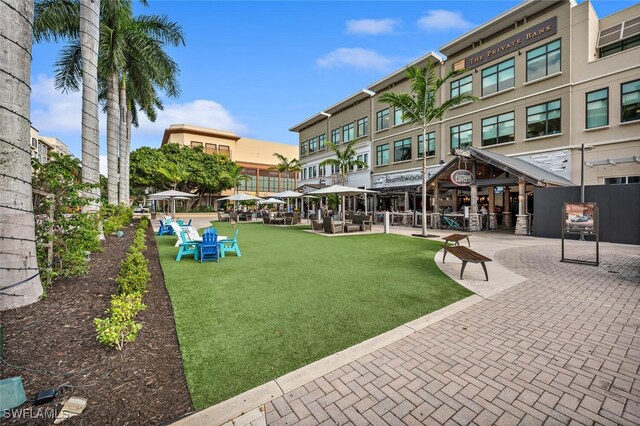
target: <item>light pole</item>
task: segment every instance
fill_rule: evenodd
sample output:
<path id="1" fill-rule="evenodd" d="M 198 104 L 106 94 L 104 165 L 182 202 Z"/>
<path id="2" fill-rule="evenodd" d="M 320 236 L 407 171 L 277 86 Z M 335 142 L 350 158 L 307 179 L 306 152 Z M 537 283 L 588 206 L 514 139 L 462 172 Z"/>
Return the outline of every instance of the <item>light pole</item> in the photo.
<path id="1" fill-rule="evenodd" d="M 584 166 L 585 168 L 584 154 L 585 150 L 592 150 L 595 148 L 592 146 L 585 146 L 585 144 L 581 144 L 580 150 L 581 152 L 581 164 L 580 187 L 580 203 L 583 204 L 585 203 L 585 195 L 584 174 Z M 579 241 L 585 241 L 584 234 L 581 230 Z"/>

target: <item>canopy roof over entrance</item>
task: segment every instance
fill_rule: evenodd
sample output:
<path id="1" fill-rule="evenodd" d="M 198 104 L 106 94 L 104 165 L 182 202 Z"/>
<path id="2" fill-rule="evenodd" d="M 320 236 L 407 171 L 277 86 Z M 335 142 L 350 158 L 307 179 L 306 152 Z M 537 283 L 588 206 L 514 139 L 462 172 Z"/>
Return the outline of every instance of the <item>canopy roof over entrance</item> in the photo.
<path id="1" fill-rule="evenodd" d="M 540 167 L 518 158 L 508 157 L 497 153 L 471 147 L 467 151 L 453 159 L 430 177 L 427 183 L 429 190 L 437 180 L 440 189 L 461 187 L 451 182 L 450 177 L 453 172 L 460 169 L 465 169 L 474 174 L 476 186 L 500 186 L 517 185 L 520 179 L 530 184 L 541 187 L 554 186 L 574 186 L 573 182 Z"/>

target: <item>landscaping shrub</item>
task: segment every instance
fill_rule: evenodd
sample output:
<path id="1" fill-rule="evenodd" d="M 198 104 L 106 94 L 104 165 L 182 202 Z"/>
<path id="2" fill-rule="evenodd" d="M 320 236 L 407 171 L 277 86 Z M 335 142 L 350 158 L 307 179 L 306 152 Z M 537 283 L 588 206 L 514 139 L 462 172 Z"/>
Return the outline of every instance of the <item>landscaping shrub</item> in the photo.
<path id="1" fill-rule="evenodd" d="M 110 235 L 123 228 L 129 224 L 133 217 L 133 212 L 131 208 L 123 205 L 104 205 L 101 210 L 101 214 L 103 219 L 103 229 L 105 234 Z"/>
<path id="2" fill-rule="evenodd" d="M 104 319 L 96 318 L 94 322 L 97 332 L 97 338 L 101 343 L 119 350 L 123 348 L 124 344 L 135 340 L 138 332 L 143 326 L 133 320 L 140 310 L 144 310 L 146 307 L 142 302 L 142 295 L 137 294 L 123 294 L 111 297 L 111 306 L 106 312 L 110 315 Z"/>
<path id="3" fill-rule="evenodd" d="M 148 264 L 148 261 L 144 255 L 139 251 L 135 251 L 127 254 L 126 258 L 122 262 L 120 271 L 116 280 L 120 294 L 131 294 L 136 293 L 143 294 L 146 289 L 146 285 L 150 278 L 150 274 L 147 268 Z"/>

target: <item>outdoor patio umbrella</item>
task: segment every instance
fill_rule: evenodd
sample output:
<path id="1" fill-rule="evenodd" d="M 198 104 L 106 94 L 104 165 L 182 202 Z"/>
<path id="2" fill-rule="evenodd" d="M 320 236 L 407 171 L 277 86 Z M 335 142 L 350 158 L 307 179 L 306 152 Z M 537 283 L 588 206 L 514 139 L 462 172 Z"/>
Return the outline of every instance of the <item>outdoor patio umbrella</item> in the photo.
<path id="1" fill-rule="evenodd" d="M 342 196 L 342 200 L 341 207 L 343 207 L 345 200 L 345 196 L 354 196 L 364 194 L 376 194 L 379 192 L 370 190 L 340 185 L 332 185 L 313 191 L 309 192 L 308 195 L 319 196 L 334 194 Z M 342 208 L 342 219 L 344 219 L 344 208 Z M 365 199 L 365 214 L 367 213 L 366 209 L 367 204 Z"/>
<path id="2" fill-rule="evenodd" d="M 259 204 L 285 204 L 285 202 L 281 200 L 274 198 L 268 198 L 270 199 L 262 200 L 258 201 Z"/>
<path id="3" fill-rule="evenodd" d="M 262 198 L 247 194 L 241 193 L 240 194 L 236 194 L 218 199 L 217 201 L 225 201 L 223 200 L 232 201 L 259 201 L 264 199 Z"/>
<path id="4" fill-rule="evenodd" d="M 299 192 L 288 190 L 287 191 L 283 191 L 272 195 L 272 197 L 277 198 L 286 198 L 287 200 L 287 210 L 288 210 L 290 202 L 289 201 L 290 198 L 298 198 L 302 196 L 303 196 L 303 194 Z"/>
<path id="5" fill-rule="evenodd" d="M 166 190 L 168 191 L 163 191 L 148 195 L 151 200 L 164 200 L 168 199 L 171 200 L 171 213 L 172 217 L 175 217 L 175 199 L 187 199 L 191 197 L 196 197 L 196 195 L 176 190 Z"/>

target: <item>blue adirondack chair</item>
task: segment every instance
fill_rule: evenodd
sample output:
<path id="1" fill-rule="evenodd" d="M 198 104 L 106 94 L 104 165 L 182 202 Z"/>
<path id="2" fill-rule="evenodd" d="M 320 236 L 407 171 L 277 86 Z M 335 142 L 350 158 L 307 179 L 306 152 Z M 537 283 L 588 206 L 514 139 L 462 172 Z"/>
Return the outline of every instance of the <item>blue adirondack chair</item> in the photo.
<path id="1" fill-rule="evenodd" d="M 236 229 L 233 238 L 226 239 L 219 242 L 220 248 L 220 253 L 222 258 L 224 258 L 226 252 L 235 252 L 238 257 L 242 256 L 237 241 L 237 236 L 240 229 Z"/>
<path id="2" fill-rule="evenodd" d="M 170 224 L 170 219 L 166 219 L 165 221 L 161 220 L 159 221 L 160 223 L 160 227 L 158 231 L 158 236 L 165 235 L 173 235 L 174 233 L 172 228 Z"/>
<path id="3" fill-rule="evenodd" d="M 217 233 L 215 229 L 208 229 L 204 232 L 200 246 L 200 262 L 211 260 L 219 261 L 220 254 L 219 251 L 219 246 L 217 240 Z"/>
<path id="4" fill-rule="evenodd" d="M 198 260 L 199 251 L 199 247 L 200 243 L 196 241 L 191 241 L 188 236 L 188 234 L 184 231 L 180 231 L 180 241 L 178 253 L 176 257 L 176 261 L 181 261 L 182 256 L 191 254 L 194 256 L 194 260 Z"/>

